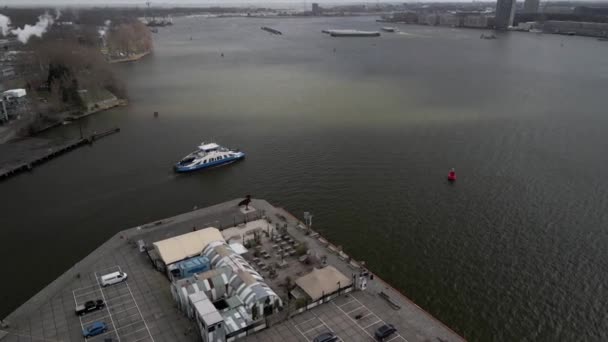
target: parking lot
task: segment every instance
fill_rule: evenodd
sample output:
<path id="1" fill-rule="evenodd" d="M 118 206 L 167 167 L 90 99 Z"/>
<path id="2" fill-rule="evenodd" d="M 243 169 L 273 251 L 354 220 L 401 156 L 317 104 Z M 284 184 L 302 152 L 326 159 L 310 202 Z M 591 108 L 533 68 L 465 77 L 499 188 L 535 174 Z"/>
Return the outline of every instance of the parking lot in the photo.
<path id="1" fill-rule="evenodd" d="M 287 341 L 302 341 L 311 342 L 318 336 L 327 332 L 332 332 L 338 337 L 337 341 L 350 342 L 368 342 L 377 341 L 374 335 L 376 329 L 386 322 L 382 319 L 360 301 L 352 293 L 335 299 L 331 302 L 323 304 L 292 318 L 288 323 L 287 329 L 281 328 L 260 332 L 259 337 L 247 338 L 247 340 L 258 341 L 276 341 L 280 340 Z M 397 332 L 384 340 L 384 342 L 406 342 L 408 341 Z M 291 332 L 292 336 L 287 336 Z"/>
<path id="2" fill-rule="evenodd" d="M 72 290 L 76 306 L 83 304 L 87 301 L 100 299 L 104 301 L 105 305 L 103 309 L 91 312 L 82 316 L 79 316 L 80 324 L 83 329 L 95 322 L 104 322 L 107 326 L 107 332 L 84 340 L 89 341 L 106 341 L 109 337 L 114 341 L 125 342 L 154 341 L 145 320 L 142 315 L 139 307 L 128 284 L 128 280 L 123 282 L 105 287 L 102 287 L 99 280 L 102 275 L 118 271 L 122 271 L 120 266 L 114 266 L 106 269 L 96 270 L 93 274 L 98 283 Z"/>
<path id="3" fill-rule="evenodd" d="M 322 334 L 327 332 L 331 332 L 335 333 L 335 331 L 328 326 L 322 319 L 310 312 L 309 315 L 305 315 L 298 317 L 294 320 L 294 326 L 299 333 L 308 341 L 312 341 L 316 337 Z M 343 341 L 338 335 L 338 341 Z"/>
<path id="4" fill-rule="evenodd" d="M 378 316 L 355 297 L 351 295 L 341 297 L 332 302 L 333 305 L 353 322 L 373 340 L 376 340 L 374 336 L 375 331 L 384 324 L 387 323 Z M 384 340 L 384 342 L 406 342 L 408 341 L 397 332 Z"/>

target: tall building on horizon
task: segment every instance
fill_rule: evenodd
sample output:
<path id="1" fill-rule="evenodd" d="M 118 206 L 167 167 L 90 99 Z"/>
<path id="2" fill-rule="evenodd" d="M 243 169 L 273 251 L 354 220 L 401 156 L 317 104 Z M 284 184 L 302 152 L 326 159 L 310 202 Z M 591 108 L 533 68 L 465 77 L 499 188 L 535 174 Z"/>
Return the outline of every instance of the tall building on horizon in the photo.
<path id="1" fill-rule="evenodd" d="M 321 9 L 318 3 L 312 3 L 312 14 L 313 16 L 317 16 L 321 15 Z"/>
<path id="2" fill-rule="evenodd" d="M 516 7 L 516 0 L 498 0 L 496 5 L 495 28 L 499 30 L 505 30 L 509 27 L 512 26 Z"/>
<path id="3" fill-rule="evenodd" d="M 524 13 L 538 13 L 540 2 L 540 0 L 525 0 L 524 5 Z"/>

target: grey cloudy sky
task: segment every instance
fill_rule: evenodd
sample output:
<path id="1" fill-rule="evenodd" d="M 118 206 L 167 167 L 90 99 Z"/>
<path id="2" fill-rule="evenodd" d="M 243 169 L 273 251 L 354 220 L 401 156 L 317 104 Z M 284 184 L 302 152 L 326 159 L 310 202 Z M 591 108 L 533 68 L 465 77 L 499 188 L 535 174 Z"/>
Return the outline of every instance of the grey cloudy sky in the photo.
<path id="1" fill-rule="evenodd" d="M 329 4 L 346 3 L 376 3 L 376 0 L 359 1 L 355 0 L 264 0 L 156 0 L 158 1 L 151 0 L 152 4 L 157 6 L 170 5 L 204 5 L 249 4 L 298 4 L 302 5 L 306 4 L 310 5 L 313 2 Z M 145 6 L 146 0 L 0 0 L 0 6 L 7 5 L 69 5 L 81 5 L 85 4 L 92 5 L 136 5 Z M 379 1 L 384 2 L 402 3 L 403 1 Z M 424 2 L 425 0 L 417 0 L 417 2 Z M 426 0 L 428 1 L 443 1 L 441 0 Z M 455 2 L 459 0 L 446 0 Z M 461 0 L 462 1 L 472 1 L 470 0 Z"/>
<path id="2" fill-rule="evenodd" d="M 367 3 L 386 2 L 398 3 L 409 2 L 413 2 L 413 0 L 396 1 L 366 0 L 360 1 L 354 0 L 156 0 L 158 1 L 151 0 L 153 6 L 167 6 L 176 5 L 183 6 L 234 5 L 251 5 L 249 4 L 279 6 L 283 4 L 293 7 L 294 5 L 303 6 L 309 6 L 313 1 L 322 4 Z M 0 0 L 0 6 L 8 5 L 11 6 L 29 6 L 36 5 L 45 6 L 52 5 L 75 6 L 81 6 L 84 4 L 91 6 L 96 5 L 110 5 L 145 6 L 146 0 Z M 455 2 L 464 1 L 469 2 L 473 0 L 416 0 L 416 2 L 430 2 L 451 1 Z M 608 0 L 600 0 L 599 2 L 607 2 Z M 584 0 L 569 0 L 572 1 L 586 1 Z"/>
<path id="3" fill-rule="evenodd" d="M 364 1 L 348 0 L 310 0 L 306 1 L 302 0 L 159 0 L 155 1 L 151 0 L 152 4 L 157 6 L 174 4 L 185 5 L 206 5 L 211 4 L 215 5 L 222 4 L 231 4 L 235 3 L 244 4 L 284 3 L 299 3 L 299 4 L 316 2 L 321 3 L 376 3 L 375 0 Z M 0 0 L 0 5 L 23 5 L 21 4 L 36 5 L 75 4 L 81 5 L 85 3 L 88 4 L 113 4 L 144 5 L 147 0 L 62 0 Z M 386 2 L 393 2 L 397 3 L 397 1 L 383 1 Z"/>

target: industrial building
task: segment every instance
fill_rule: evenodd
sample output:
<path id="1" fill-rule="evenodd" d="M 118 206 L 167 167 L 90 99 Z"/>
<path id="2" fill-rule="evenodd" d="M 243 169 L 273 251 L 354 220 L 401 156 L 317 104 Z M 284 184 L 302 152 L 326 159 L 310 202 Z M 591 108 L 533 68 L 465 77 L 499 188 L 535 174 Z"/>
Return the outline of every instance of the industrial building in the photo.
<path id="1" fill-rule="evenodd" d="M 0 101 L 0 123 L 7 122 L 16 118 L 21 114 L 25 113 L 28 109 L 26 96 L 27 94 L 26 89 L 11 89 L 3 92 Z"/>
<path id="2" fill-rule="evenodd" d="M 498 0 L 496 5 L 495 28 L 499 30 L 505 30 L 509 28 L 509 27 L 513 25 L 514 16 L 516 7 L 516 0 Z"/>

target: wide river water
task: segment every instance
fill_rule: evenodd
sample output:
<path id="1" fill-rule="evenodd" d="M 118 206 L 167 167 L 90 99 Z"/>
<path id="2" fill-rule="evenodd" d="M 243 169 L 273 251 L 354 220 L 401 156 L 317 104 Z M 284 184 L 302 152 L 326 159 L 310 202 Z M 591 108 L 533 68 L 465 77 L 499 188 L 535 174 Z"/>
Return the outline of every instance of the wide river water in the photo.
<path id="1" fill-rule="evenodd" d="M 119 230 L 249 194 L 266 199 L 301 217 L 304 210 L 314 213 L 313 226 L 406 294 L 425 309 L 471 341 L 608 341 L 608 115 L 606 103 L 608 84 L 608 44 L 587 38 L 519 33 L 501 34 L 497 40 L 478 39 L 482 31 L 420 26 L 399 26 L 401 32 L 374 38 L 332 38 L 319 32 L 326 28 L 379 29 L 373 18 L 263 19 L 232 18 L 212 19 L 180 18 L 174 27 L 159 29 L 154 54 L 137 63 L 116 66 L 128 86 L 131 105 L 92 116 L 82 122 L 85 132 L 119 126 L 122 131 L 91 146 L 73 151 L 34 170 L 0 184 L 0 259 L 4 264 L 0 285 L 0 317 L 4 316 Z M 171 165 L 205 139 L 245 150 L 248 159 L 230 166 L 186 175 L 174 175 Z M 76 123 L 47 133 L 50 138 L 77 137 Z M 446 183 L 446 173 L 455 166 L 459 179 L 453 186 Z M 265 24 L 285 32 L 280 37 L 259 29 Z"/>

